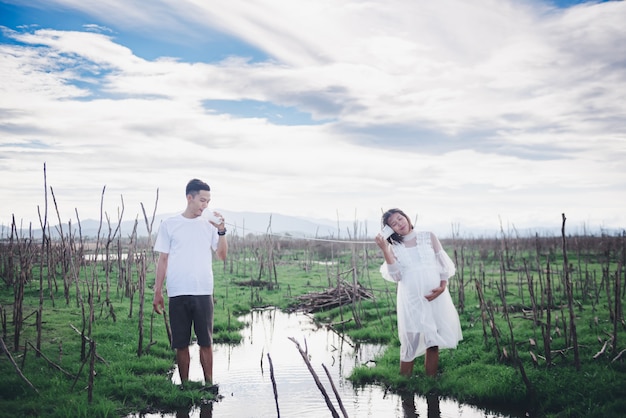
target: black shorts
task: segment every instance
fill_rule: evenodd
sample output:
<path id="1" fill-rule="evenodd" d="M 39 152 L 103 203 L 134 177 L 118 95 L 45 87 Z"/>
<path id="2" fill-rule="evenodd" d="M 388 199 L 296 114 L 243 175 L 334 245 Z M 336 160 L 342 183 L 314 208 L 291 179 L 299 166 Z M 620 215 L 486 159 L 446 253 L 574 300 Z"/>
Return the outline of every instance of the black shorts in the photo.
<path id="1" fill-rule="evenodd" d="M 198 345 L 203 346 L 212 346 L 213 322 L 213 314 L 214 308 L 212 295 L 182 295 L 169 298 L 169 311 L 172 336 L 171 346 L 175 349 L 188 347 L 191 342 L 191 326 L 193 322 L 195 334 L 197 338 Z"/>

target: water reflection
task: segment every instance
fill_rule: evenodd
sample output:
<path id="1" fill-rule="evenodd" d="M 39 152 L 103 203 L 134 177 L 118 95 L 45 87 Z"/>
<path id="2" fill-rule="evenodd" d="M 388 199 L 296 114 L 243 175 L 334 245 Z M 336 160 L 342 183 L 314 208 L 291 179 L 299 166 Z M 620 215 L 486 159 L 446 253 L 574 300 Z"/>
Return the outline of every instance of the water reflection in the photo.
<path id="1" fill-rule="evenodd" d="M 221 401 L 215 403 L 192 407 L 174 414 L 143 415 L 147 417 L 207 418 L 278 417 L 277 407 L 281 417 L 312 417 L 331 416 L 330 410 L 295 344 L 288 338 L 293 337 L 307 354 L 311 365 L 328 395 L 329 401 L 341 417 L 342 413 L 324 368 L 326 367 L 348 416 L 367 418 L 391 417 L 466 418 L 503 418 L 507 416 L 492 413 L 435 396 L 423 397 L 411 394 L 399 395 L 384 392 L 381 387 L 373 385 L 354 387 L 345 379 L 356 365 L 373 364 L 373 360 L 384 350 L 383 346 L 372 344 L 357 344 L 325 327 L 316 325 L 309 316 L 300 313 L 288 314 L 275 309 L 251 312 L 240 319 L 249 325 L 242 332 L 242 342 L 237 345 L 216 344 L 214 348 L 214 380 L 219 384 Z M 198 357 L 198 346 L 193 344 L 190 348 L 191 362 L 190 381 L 203 381 L 203 376 Z M 275 399 L 268 354 L 273 368 L 277 399 Z M 173 374 L 173 383 L 180 384 L 177 369 Z"/>
<path id="2" fill-rule="evenodd" d="M 220 394 L 225 397 L 213 407 L 215 417 L 264 417 L 277 415 L 268 354 L 272 361 L 280 416 L 317 417 L 331 415 L 323 397 L 296 346 L 289 338 L 293 337 L 307 354 L 310 363 L 336 409 L 340 410 L 322 364 L 326 367 L 346 409 L 350 416 L 368 416 L 359 411 L 363 407 L 358 398 L 376 396 L 370 392 L 378 391 L 381 398 L 383 393 L 378 388 L 356 389 L 342 377 L 349 374 L 355 366 L 367 363 L 375 358 L 385 347 L 372 344 L 356 344 L 324 327 L 319 327 L 305 314 L 287 314 L 275 309 L 253 312 L 240 319 L 249 325 L 242 333 L 242 342 L 237 345 L 216 345 L 214 352 L 214 379 L 220 386 Z M 192 359 L 192 365 L 197 365 L 197 370 L 190 370 L 190 380 L 202 380 L 202 372 L 196 360 Z M 177 373 L 173 373 L 174 382 L 179 384 Z M 192 347 L 192 356 L 197 355 L 197 347 Z"/>
<path id="3" fill-rule="evenodd" d="M 402 405 L 403 415 L 404 418 L 416 418 L 420 416 L 416 404 L 416 395 L 413 393 L 404 393 L 400 395 Z M 441 418 L 441 414 L 439 397 L 433 394 L 429 394 L 425 396 L 427 407 L 427 418 Z"/>
<path id="4" fill-rule="evenodd" d="M 176 418 L 188 418 L 193 416 L 197 416 L 201 418 L 213 418 L 213 403 L 204 403 L 199 407 L 191 407 L 179 410 L 176 414 Z M 195 413 L 199 410 L 199 414 Z M 166 415 L 158 415 L 161 416 L 168 416 Z"/>

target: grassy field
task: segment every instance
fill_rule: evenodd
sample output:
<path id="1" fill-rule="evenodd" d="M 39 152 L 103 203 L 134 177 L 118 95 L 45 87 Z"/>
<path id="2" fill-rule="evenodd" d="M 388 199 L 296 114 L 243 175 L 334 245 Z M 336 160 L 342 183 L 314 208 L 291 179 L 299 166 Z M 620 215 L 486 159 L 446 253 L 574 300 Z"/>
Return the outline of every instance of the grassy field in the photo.
<path id="1" fill-rule="evenodd" d="M 237 342 L 242 324 L 235 318 L 255 307 L 277 306 L 286 310 L 304 306 L 315 312 L 315 318 L 356 340 L 385 343 L 389 348 L 373 367 L 355 369 L 350 379 L 356 384 L 374 383 L 398 392 L 434 393 L 477 405 L 528 411 L 531 417 L 619 417 L 626 409 L 626 353 L 626 332 L 622 306 L 626 287 L 624 278 L 625 240 L 624 236 L 542 237 L 521 238 L 503 235 L 492 239 L 443 239 L 444 246 L 459 268 L 449 287 L 460 314 L 464 337 L 457 350 L 441 351 L 439 377 L 427 378 L 418 360 L 412 379 L 398 376 L 399 347 L 395 319 L 395 286 L 381 279 L 378 269 L 382 260 L 375 244 L 280 238 L 269 236 L 230 237 L 229 260 L 215 263 L 215 342 Z M 115 417 L 138 411 L 176 412 L 212 399 L 197 386 L 182 391 L 170 382 L 174 356 L 169 346 L 164 317 L 152 314 L 152 288 L 154 281 L 154 256 L 140 240 L 110 245 L 108 262 L 84 262 L 87 247 L 70 239 L 45 245 L 17 238 L 0 242 L 0 308 L 3 341 L 9 350 L 0 357 L 0 416 Z M 95 247 L 101 256 L 107 253 L 104 245 Z M 348 294 L 348 300 L 338 306 L 339 296 Z"/>

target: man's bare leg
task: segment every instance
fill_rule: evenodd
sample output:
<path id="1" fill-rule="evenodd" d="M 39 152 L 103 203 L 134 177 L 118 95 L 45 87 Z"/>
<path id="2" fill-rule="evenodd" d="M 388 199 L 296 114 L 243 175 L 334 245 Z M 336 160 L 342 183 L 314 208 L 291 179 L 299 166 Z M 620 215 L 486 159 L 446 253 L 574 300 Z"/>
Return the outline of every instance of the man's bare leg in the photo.
<path id="1" fill-rule="evenodd" d="M 212 379 L 213 371 L 213 359 L 212 346 L 200 346 L 200 362 L 203 369 L 204 376 L 205 380 L 205 385 L 210 386 L 213 384 L 213 377 Z"/>
<path id="2" fill-rule="evenodd" d="M 179 375 L 181 380 L 181 384 L 183 384 L 189 380 L 189 372 L 190 360 L 189 347 L 184 348 L 176 349 L 176 359 L 178 367 Z"/>

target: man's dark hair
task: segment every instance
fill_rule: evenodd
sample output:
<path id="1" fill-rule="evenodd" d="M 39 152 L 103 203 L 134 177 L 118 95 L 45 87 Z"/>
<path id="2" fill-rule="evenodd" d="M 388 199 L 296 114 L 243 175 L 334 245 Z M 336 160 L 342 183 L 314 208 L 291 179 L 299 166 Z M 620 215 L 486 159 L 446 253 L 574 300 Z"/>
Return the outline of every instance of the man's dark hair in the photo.
<path id="1" fill-rule="evenodd" d="M 201 190 L 210 191 L 210 186 L 206 183 L 198 179 L 192 179 L 187 183 L 186 190 L 186 195 L 190 195 L 194 196 L 198 194 Z"/>

